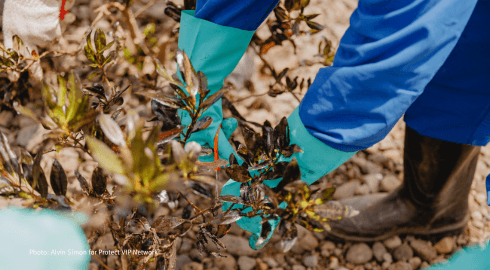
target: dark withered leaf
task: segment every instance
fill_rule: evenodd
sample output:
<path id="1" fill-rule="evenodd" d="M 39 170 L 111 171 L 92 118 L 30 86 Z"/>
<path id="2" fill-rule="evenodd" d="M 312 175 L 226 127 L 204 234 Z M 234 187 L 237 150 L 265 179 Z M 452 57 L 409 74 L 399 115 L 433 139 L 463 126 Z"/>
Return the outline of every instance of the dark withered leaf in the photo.
<path id="1" fill-rule="evenodd" d="M 184 208 L 182 214 L 182 218 L 185 219 L 189 219 L 192 215 L 194 208 L 191 204 L 187 204 Z"/>
<path id="2" fill-rule="evenodd" d="M 232 210 L 227 213 L 222 213 L 215 217 L 211 223 L 211 224 L 226 225 L 231 224 L 237 221 L 243 217 L 240 214 L 241 210 L 237 209 L 233 209 L 235 210 Z"/>
<path id="3" fill-rule="evenodd" d="M 48 184 L 43 170 L 41 168 L 39 172 L 38 171 L 38 176 L 36 184 L 34 181 L 30 182 L 28 181 L 31 186 L 35 186 L 34 189 L 40 193 L 41 197 L 46 198 L 48 194 Z"/>
<path id="4" fill-rule="evenodd" d="M 183 224 L 185 221 L 184 219 L 176 217 L 174 217 L 158 216 L 153 223 L 152 227 L 159 233 L 168 231 L 177 227 Z"/>
<path id="5" fill-rule="evenodd" d="M 153 99 L 152 98 L 151 104 L 151 108 L 153 112 L 163 124 L 162 127 L 162 131 L 169 130 L 174 128 L 179 125 L 180 125 L 180 118 L 177 113 L 177 110 L 166 107 L 162 104 Z"/>
<path id="6" fill-rule="evenodd" d="M 40 183 L 43 181 L 39 179 L 44 176 L 44 180 L 46 180 L 42 169 L 40 164 L 44 149 L 44 145 L 42 145 L 38 151 L 34 160 L 34 162 L 32 168 L 32 182 L 30 183 L 29 184 L 40 193 L 44 192 L 44 188 L 39 186 L 43 184 L 44 183 Z M 45 197 L 47 194 L 47 181 L 46 184 L 46 190 Z"/>
<path id="7" fill-rule="evenodd" d="M 77 177 L 77 181 L 78 180 L 83 192 L 87 195 L 91 194 L 90 187 L 86 179 L 76 170 L 75 171 L 75 176 Z"/>
<path id="8" fill-rule="evenodd" d="M 259 186 L 262 190 L 267 198 L 268 201 L 272 204 L 273 208 L 277 208 L 279 204 L 279 199 L 278 201 L 277 195 L 271 188 L 266 185 L 262 184 L 259 185 Z"/>
<path id="9" fill-rule="evenodd" d="M 186 128 L 182 126 L 179 126 L 164 132 L 158 135 L 158 140 L 157 145 L 163 145 L 169 142 L 180 135 L 180 133 Z"/>
<path id="10" fill-rule="evenodd" d="M 209 116 L 204 116 L 195 124 L 192 130 L 192 132 L 197 132 L 205 129 L 210 126 L 213 121 L 213 119 Z"/>
<path id="11" fill-rule="evenodd" d="M 92 174 L 92 183 L 93 191 L 98 195 L 102 195 L 107 191 L 106 187 L 107 183 L 107 177 L 104 173 L 102 168 L 96 167 Z"/>
<path id="12" fill-rule="evenodd" d="M 289 69 L 290 68 L 286 68 L 280 72 L 275 79 L 276 79 L 277 82 L 279 82 L 286 74 Z"/>
<path id="13" fill-rule="evenodd" d="M 247 182 L 251 180 L 251 177 L 247 169 L 242 166 L 236 164 L 225 168 L 225 171 L 228 176 L 235 181 L 242 183 Z"/>
<path id="14" fill-rule="evenodd" d="M 286 170 L 286 166 L 288 165 L 288 162 L 283 161 L 275 164 L 274 164 L 273 168 L 264 175 L 265 179 L 275 179 L 283 177 Z"/>
<path id="15" fill-rule="evenodd" d="M 229 160 L 229 164 L 232 165 L 238 165 L 238 162 L 234 153 L 230 154 Z"/>
<path id="16" fill-rule="evenodd" d="M 209 92 L 205 91 L 209 89 L 207 89 L 208 84 L 206 75 L 201 71 L 200 70 L 197 74 L 199 81 L 199 93 L 204 99 Z"/>
<path id="17" fill-rule="evenodd" d="M 224 244 L 214 235 L 205 228 L 202 227 L 201 229 L 204 234 L 215 244 L 218 250 L 226 248 Z M 221 254 L 216 253 L 212 252 L 211 254 L 214 256 L 221 256 Z"/>
<path id="18" fill-rule="evenodd" d="M 217 238 L 221 238 L 229 232 L 231 228 L 232 224 L 229 224 L 225 225 L 218 225 L 218 230 L 217 228 L 216 236 Z"/>
<path id="19" fill-rule="evenodd" d="M 200 156 L 205 156 L 213 154 L 213 149 L 207 147 L 201 146 L 201 151 Z"/>
<path id="20" fill-rule="evenodd" d="M 54 158 L 51 172 L 50 179 L 51 186 L 55 194 L 61 196 L 65 196 L 67 191 L 67 177 L 65 172 L 63 168 L 57 159 L 55 159 Z"/>
<path id="21" fill-rule="evenodd" d="M 96 83 L 95 83 L 90 87 L 86 87 L 83 91 L 85 94 L 94 96 L 105 102 L 107 102 L 107 98 L 106 98 L 104 89 L 100 84 Z"/>
<path id="22" fill-rule="evenodd" d="M 250 128 L 246 127 L 247 126 L 242 126 L 243 138 L 244 136 L 245 143 L 249 151 L 260 151 L 260 149 L 262 145 L 262 139 L 261 135 Z"/>
<path id="23" fill-rule="evenodd" d="M 251 153 L 249 151 L 247 147 L 243 145 L 236 141 L 232 141 L 235 145 L 237 150 L 237 154 L 244 162 L 245 166 L 247 165 L 251 165 L 253 162 L 253 157 Z M 247 167 L 248 169 L 248 166 Z"/>
<path id="24" fill-rule="evenodd" d="M 262 128 L 262 134 L 263 138 L 266 148 L 266 150 L 269 156 L 274 157 L 275 157 L 274 144 L 274 138 L 273 131 L 274 131 L 272 127 L 264 125 Z"/>
<path id="25" fill-rule="evenodd" d="M 272 160 L 266 160 L 254 166 L 249 168 L 248 171 L 259 170 L 264 169 L 271 165 L 272 165 Z"/>
<path id="26" fill-rule="evenodd" d="M 291 157 L 294 153 L 303 152 L 301 148 L 297 145 L 296 144 L 292 144 L 282 150 L 281 153 L 283 155 L 286 157 Z"/>
<path id="27" fill-rule="evenodd" d="M 170 97 L 155 93 L 141 92 L 135 92 L 134 94 L 140 95 L 151 99 L 163 105 L 171 108 L 178 109 L 184 106 L 182 100 L 171 97 Z"/>
<path id="28" fill-rule="evenodd" d="M 223 195 L 218 198 L 219 201 L 228 202 L 238 204 L 243 204 L 245 203 L 243 199 L 240 197 L 232 195 Z"/>
<path id="29" fill-rule="evenodd" d="M 221 98 L 229 89 L 230 88 L 222 88 L 217 92 L 213 94 L 209 97 L 199 106 L 205 110 L 211 106 Z"/>
<path id="30" fill-rule="evenodd" d="M 176 5 L 169 1 L 166 6 L 164 10 L 165 15 L 169 16 L 177 22 L 180 22 L 181 15 L 181 11 Z"/>
<path id="31" fill-rule="evenodd" d="M 314 31 L 312 32 L 316 32 L 324 29 L 325 27 L 322 25 L 318 23 L 312 21 L 308 21 L 308 19 L 306 22 L 308 26 L 312 30 Z"/>
<path id="32" fill-rule="evenodd" d="M 279 235 L 281 236 L 280 245 L 282 251 L 285 252 L 289 251 L 294 245 L 296 242 L 298 238 L 298 233 L 296 225 L 289 221 L 285 221 L 280 222 L 282 223 L 279 226 Z"/>
<path id="33" fill-rule="evenodd" d="M 186 84 L 186 88 L 191 96 L 195 97 L 198 93 L 200 87 L 197 74 L 192 65 L 187 55 L 183 50 L 177 49 L 176 56 L 177 61 L 179 69 L 182 74 Z"/>
<path id="34" fill-rule="evenodd" d="M 352 217 L 360 213 L 358 211 L 347 205 L 341 203 L 337 201 L 328 201 L 327 203 L 319 205 L 315 205 L 313 208 L 313 212 L 321 218 L 329 220 L 335 220 Z"/>
<path id="35" fill-rule="evenodd" d="M 195 182 L 191 180 L 189 180 L 185 182 L 186 185 L 193 190 L 193 192 L 199 195 L 201 195 L 208 198 L 212 198 L 212 194 L 208 187 L 205 186 L 201 184 Z"/>
<path id="36" fill-rule="evenodd" d="M 283 179 L 274 190 L 275 192 L 279 192 L 288 184 L 300 179 L 301 175 L 299 167 L 296 158 L 293 158 L 286 167 L 285 170 L 284 174 Z"/>
<path id="37" fill-rule="evenodd" d="M 277 149 L 281 149 L 286 148 L 289 144 L 289 138 L 287 133 L 288 127 L 287 118 L 283 117 L 280 122 L 275 128 L 273 132 L 275 148 Z"/>

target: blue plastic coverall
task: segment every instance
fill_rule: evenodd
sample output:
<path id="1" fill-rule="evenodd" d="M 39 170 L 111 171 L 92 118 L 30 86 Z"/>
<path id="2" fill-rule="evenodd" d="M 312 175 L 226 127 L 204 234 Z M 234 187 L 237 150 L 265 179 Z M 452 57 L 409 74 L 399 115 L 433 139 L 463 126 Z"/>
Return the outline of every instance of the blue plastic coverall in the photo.
<path id="1" fill-rule="evenodd" d="M 490 141 L 490 82 L 487 78 L 490 74 L 490 36 L 486 28 L 490 25 L 490 1 L 426 0 L 404 1 L 374 0 L 360 0 L 350 20 L 350 26 L 341 41 L 332 66 L 320 69 L 314 81 L 299 106 L 299 116 L 309 133 L 327 145 L 340 151 L 353 152 L 365 149 L 382 140 L 403 115 L 407 125 L 422 135 L 456 143 L 484 146 Z M 198 0 L 195 16 L 221 25 L 247 30 L 255 30 L 263 21 L 278 1 L 272 0 L 229 1 L 223 0 Z M 489 247 L 482 253 L 476 247 L 456 255 L 458 262 L 468 265 L 469 261 L 480 260 L 473 269 L 483 269 L 483 265 L 490 265 Z M 457 262 L 439 267 L 455 269 Z"/>

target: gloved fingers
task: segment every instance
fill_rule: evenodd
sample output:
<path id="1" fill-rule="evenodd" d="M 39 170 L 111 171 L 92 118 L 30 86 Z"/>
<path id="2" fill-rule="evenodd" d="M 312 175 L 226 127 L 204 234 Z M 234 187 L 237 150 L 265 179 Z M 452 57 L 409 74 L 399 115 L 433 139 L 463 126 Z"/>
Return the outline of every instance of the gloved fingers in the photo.
<path id="1" fill-rule="evenodd" d="M 218 154 L 221 159 L 229 160 L 229 158 L 231 154 L 235 154 L 235 158 L 236 156 L 237 160 L 240 159 L 235 153 L 235 151 L 229 142 L 228 139 L 222 129 L 221 128 L 218 137 Z M 214 148 L 214 137 L 213 139 L 213 150 Z"/>
<path id="2" fill-rule="evenodd" d="M 238 125 L 238 123 L 236 119 L 232 117 L 233 118 L 228 118 L 223 120 L 221 125 L 224 133 L 225 133 L 226 138 L 229 138 L 236 129 Z"/>
<path id="3" fill-rule="evenodd" d="M 270 231 L 267 235 L 265 239 L 260 239 L 262 230 L 262 226 L 263 225 L 259 224 L 260 230 L 258 233 L 253 233 L 249 240 L 249 244 L 252 249 L 258 250 L 265 246 L 268 243 L 272 236 L 280 221 L 279 217 L 276 219 L 272 219 L 265 221 L 269 223 L 270 227 Z"/>

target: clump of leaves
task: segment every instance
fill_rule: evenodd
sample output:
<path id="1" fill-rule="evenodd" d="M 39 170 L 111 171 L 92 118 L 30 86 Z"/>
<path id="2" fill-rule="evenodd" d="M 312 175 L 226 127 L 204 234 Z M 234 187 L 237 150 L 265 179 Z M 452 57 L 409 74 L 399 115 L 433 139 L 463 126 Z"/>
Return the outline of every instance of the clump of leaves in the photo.
<path id="1" fill-rule="evenodd" d="M 104 56 L 104 53 L 114 45 L 115 39 L 109 43 L 107 43 L 105 34 L 102 30 L 98 29 L 95 32 L 93 40 L 92 41 L 91 35 L 92 31 L 89 31 L 86 37 L 86 43 L 84 48 L 87 59 L 93 64 L 88 65 L 99 70 L 93 73 L 89 76 L 89 80 L 102 73 L 106 79 L 105 71 L 106 65 L 107 65 L 116 58 L 118 50 L 111 51 L 107 56 Z"/>

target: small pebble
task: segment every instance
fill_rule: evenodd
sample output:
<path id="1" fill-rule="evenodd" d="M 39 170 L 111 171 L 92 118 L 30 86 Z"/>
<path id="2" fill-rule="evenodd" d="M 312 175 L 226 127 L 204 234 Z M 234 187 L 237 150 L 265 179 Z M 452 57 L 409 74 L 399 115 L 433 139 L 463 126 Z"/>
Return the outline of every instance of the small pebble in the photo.
<path id="1" fill-rule="evenodd" d="M 372 250 L 373 248 L 373 254 L 376 259 L 378 262 L 382 262 L 383 260 L 383 256 L 387 251 L 384 245 L 380 242 L 375 242 L 373 245 Z"/>
<path id="2" fill-rule="evenodd" d="M 203 265 L 197 262 L 191 262 L 184 265 L 183 270 L 202 270 L 204 269 Z"/>
<path id="3" fill-rule="evenodd" d="M 304 266 L 300 265 L 293 265 L 292 268 L 292 270 L 306 270 L 306 268 Z"/>
<path id="4" fill-rule="evenodd" d="M 396 263 L 391 265 L 388 269 L 389 270 L 412 270 L 412 269 L 411 265 L 405 262 L 398 262 Z"/>
<path id="5" fill-rule="evenodd" d="M 395 236 L 389 238 L 383 241 L 383 244 L 389 249 L 393 249 L 398 247 L 402 245 L 402 242 L 399 236 L 395 235 Z"/>
<path id="6" fill-rule="evenodd" d="M 240 256 L 238 259 L 238 265 L 240 270 L 253 270 L 256 265 L 257 264 L 255 259 L 247 256 Z"/>
<path id="7" fill-rule="evenodd" d="M 355 264 L 363 264 L 371 260 L 373 256 L 373 254 L 372 250 L 367 244 L 363 243 L 359 243 L 352 245 L 348 250 L 345 259 L 349 262 Z"/>
<path id="8" fill-rule="evenodd" d="M 438 242 L 434 245 L 434 247 L 439 254 L 444 254 L 451 253 L 454 247 L 454 242 L 453 238 L 448 236 L 443 238 Z"/>
<path id="9" fill-rule="evenodd" d="M 303 262 L 304 266 L 311 267 L 316 267 L 318 265 L 319 257 L 317 254 L 313 254 L 309 255 L 303 256 Z"/>
<path id="10" fill-rule="evenodd" d="M 421 265 L 422 261 L 419 257 L 414 257 L 410 259 L 409 259 L 408 263 L 410 264 L 413 269 L 419 269 L 417 268 Z"/>
<path id="11" fill-rule="evenodd" d="M 480 221 L 483 219 L 483 216 L 481 212 L 477 211 L 473 211 L 471 214 L 471 218 L 475 220 Z"/>
<path id="12" fill-rule="evenodd" d="M 437 251 L 427 242 L 419 239 L 415 239 L 411 241 L 410 240 L 410 245 L 413 249 L 422 259 L 426 261 L 430 261 L 434 259 L 437 255 Z"/>
<path id="13" fill-rule="evenodd" d="M 384 262 L 388 262 L 390 265 L 393 261 L 393 259 L 391 254 L 387 252 L 388 253 L 383 254 L 383 260 Z"/>
<path id="14" fill-rule="evenodd" d="M 400 246 L 396 248 L 393 252 L 393 257 L 398 261 L 407 261 L 411 258 L 413 257 L 413 251 L 411 247 L 407 244 L 405 243 Z"/>

